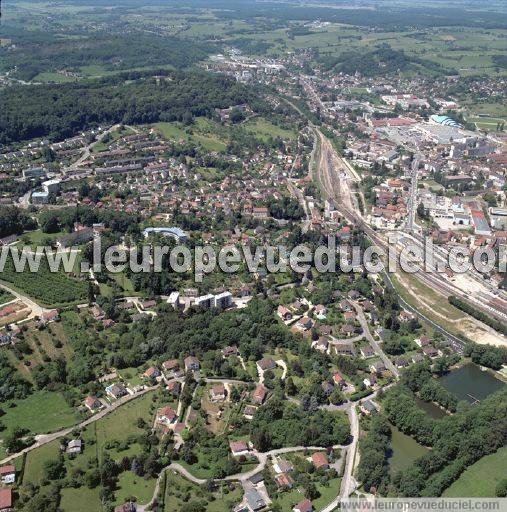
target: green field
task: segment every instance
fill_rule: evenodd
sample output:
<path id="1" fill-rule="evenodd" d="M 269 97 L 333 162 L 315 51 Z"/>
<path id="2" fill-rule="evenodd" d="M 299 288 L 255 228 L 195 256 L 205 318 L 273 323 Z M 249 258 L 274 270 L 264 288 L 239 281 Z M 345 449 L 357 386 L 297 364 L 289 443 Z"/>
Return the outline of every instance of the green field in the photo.
<path id="1" fill-rule="evenodd" d="M 77 78 L 69 77 L 59 73 L 51 72 L 42 72 L 35 76 L 32 81 L 35 82 L 42 82 L 47 83 L 45 82 L 64 83 L 73 82 L 77 80 Z"/>
<path id="2" fill-rule="evenodd" d="M 73 425 L 77 420 L 76 413 L 65 401 L 61 394 L 57 392 L 41 391 L 37 392 L 22 400 L 2 404 L 2 408 L 6 414 L 1 418 L 8 430 L 18 426 L 26 429 L 33 433 L 47 433 Z M 16 407 L 9 407 L 15 402 Z"/>
<path id="3" fill-rule="evenodd" d="M 58 455 L 60 445 L 58 440 L 56 440 L 28 453 L 26 457 L 25 468 L 23 478 L 23 483 L 25 484 L 29 482 L 37 484 L 44 478 L 44 465 L 46 461 L 56 459 Z"/>
<path id="4" fill-rule="evenodd" d="M 153 126 L 160 132 L 164 138 L 178 142 L 181 140 L 190 143 L 198 145 L 209 151 L 215 151 L 220 152 L 225 150 L 227 146 L 227 142 L 222 139 L 217 133 L 217 129 L 213 123 L 206 119 L 202 118 L 197 118 L 192 126 L 184 126 L 183 124 L 174 122 L 170 123 L 164 122 L 157 123 Z"/>
<path id="5" fill-rule="evenodd" d="M 283 128 L 272 123 L 263 118 L 256 118 L 242 123 L 242 127 L 251 133 L 257 138 L 263 141 L 266 141 L 270 138 L 279 137 L 286 140 L 293 140 L 296 136 L 295 131 Z"/>
<path id="6" fill-rule="evenodd" d="M 60 507 L 63 512 L 89 512 L 91 504 L 95 504 L 98 510 L 100 510 L 100 495 L 99 497 L 100 490 L 99 488 L 91 489 L 85 486 L 77 488 L 68 488 L 62 489 Z"/>
<path id="7" fill-rule="evenodd" d="M 22 235 L 18 244 L 18 248 L 22 249 L 21 248 L 26 245 L 29 245 L 31 249 L 35 251 L 39 245 L 40 246 L 51 245 L 56 239 L 68 233 L 62 231 L 54 233 L 45 233 L 38 229 L 33 231 L 27 232 Z"/>
<path id="8" fill-rule="evenodd" d="M 495 497 L 495 489 L 499 481 L 505 478 L 507 474 L 507 447 L 503 447 L 493 454 L 484 457 L 467 469 L 443 494 L 444 497 Z"/>

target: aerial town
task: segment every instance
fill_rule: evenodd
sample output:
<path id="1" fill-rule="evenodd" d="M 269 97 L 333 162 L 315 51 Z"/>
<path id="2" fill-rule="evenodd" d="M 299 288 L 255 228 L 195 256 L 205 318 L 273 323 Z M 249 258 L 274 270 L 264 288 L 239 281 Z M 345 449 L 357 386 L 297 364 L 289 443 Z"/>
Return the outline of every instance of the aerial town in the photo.
<path id="1" fill-rule="evenodd" d="M 507 138 L 505 109 L 486 114 L 479 106 L 488 102 L 505 105 L 506 70 L 474 75 L 469 68 L 442 72 L 435 62 L 414 56 L 410 65 L 378 44 L 379 62 L 371 72 L 367 53 L 362 67 L 333 64 L 328 36 L 352 42 L 361 21 L 334 23 L 334 9 L 318 6 L 285 21 L 240 11 L 208 11 L 196 4 L 179 14 L 143 4 L 138 17 L 121 1 L 118 20 L 100 3 L 63 1 L 61 23 L 43 9 L 33 15 L 18 1 L 0 50 L 20 64 L 0 71 L 0 95 L 9 112 L 0 134 L 0 511 L 95 512 L 332 512 L 350 498 L 372 501 L 381 497 L 495 498 L 505 506 L 507 446 Z M 28 78 L 22 39 L 9 35 L 26 16 L 43 31 L 72 39 L 119 31 L 108 44 L 126 54 L 104 66 L 68 64 L 61 44 L 52 56 L 57 66 Z M 243 254 L 232 274 L 214 267 L 175 269 L 171 251 L 182 247 L 188 250 L 232 248 Z M 168 247 L 159 269 L 136 261 L 118 271 L 94 266 L 110 249 L 153 253 L 156 246 Z M 271 271 L 274 262 L 258 250 L 305 245 L 314 252 L 303 271 Z M 317 252 L 329 240 L 343 251 L 345 268 L 322 272 L 317 267 Z M 354 257 L 373 248 L 384 250 L 374 261 L 385 264 L 392 255 L 399 265 L 374 271 Z M 121 31 L 139 35 L 148 67 L 141 66 L 122 41 Z M 142 38 L 169 38 L 182 44 L 181 34 L 191 35 L 190 49 L 170 50 Z M 434 268 L 417 261 L 409 273 L 401 264 L 430 245 Z M 465 18 L 462 25 L 478 38 L 482 31 Z M 419 32 L 407 27 L 397 37 L 417 39 Z M 490 20 L 492 38 L 507 31 Z M 279 51 L 261 52 L 262 44 L 279 45 Z M 420 28 L 445 35 L 445 27 Z M 162 49 L 170 67 L 156 59 Z M 259 30 L 268 41 L 249 37 Z M 64 268 L 50 269 L 56 257 Z M 369 35 L 383 33 L 376 23 Z M 247 254 L 257 262 L 253 272 Z"/>

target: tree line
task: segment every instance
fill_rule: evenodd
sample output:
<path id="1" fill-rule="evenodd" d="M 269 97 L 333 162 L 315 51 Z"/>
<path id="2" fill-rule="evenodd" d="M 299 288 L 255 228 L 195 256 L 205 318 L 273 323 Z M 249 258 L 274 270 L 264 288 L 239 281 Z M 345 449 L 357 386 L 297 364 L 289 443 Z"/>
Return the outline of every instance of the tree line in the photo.
<path id="1" fill-rule="evenodd" d="M 492 328 L 505 335 L 507 335 L 507 324 L 503 322 L 497 320 L 489 316 L 468 303 L 462 300 L 455 296 L 450 296 L 448 299 L 449 303 Z M 503 361 L 506 362 L 507 358 Z"/>

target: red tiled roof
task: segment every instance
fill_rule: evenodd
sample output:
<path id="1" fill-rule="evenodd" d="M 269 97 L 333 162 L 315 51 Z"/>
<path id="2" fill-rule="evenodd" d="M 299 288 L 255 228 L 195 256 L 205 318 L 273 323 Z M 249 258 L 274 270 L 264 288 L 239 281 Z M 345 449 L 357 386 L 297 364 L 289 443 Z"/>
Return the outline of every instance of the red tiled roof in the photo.
<path id="1" fill-rule="evenodd" d="M 12 508 L 12 493 L 11 489 L 0 489 L 0 510 Z"/>

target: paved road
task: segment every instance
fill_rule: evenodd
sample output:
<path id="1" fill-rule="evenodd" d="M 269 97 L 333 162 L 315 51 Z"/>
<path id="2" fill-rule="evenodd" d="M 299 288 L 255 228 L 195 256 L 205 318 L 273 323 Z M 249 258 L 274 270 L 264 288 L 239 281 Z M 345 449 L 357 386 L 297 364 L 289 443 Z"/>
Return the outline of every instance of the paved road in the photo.
<path id="1" fill-rule="evenodd" d="M 40 316 L 44 313 L 50 311 L 49 309 L 40 306 L 27 296 L 20 293 L 14 290 L 7 285 L 0 282 L 0 288 L 4 289 L 10 293 L 26 305 L 31 311 L 30 315 L 26 318 L 25 317 L 24 321 L 35 317 Z"/>
<path id="2" fill-rule="evenodd" d="M 27 453 L 37 448 L 69 434 L 75 429 L 80 429 L 100 419 L 109 414 L 121 406 L 130 401 L 158 388 L 159 385 L 147 388 L 133 395 L 128 395 L 119 399 L 109 407 L 104 409 L 96 414 L 75 425 L 50 434 L 44 434 L 36 436 L 36 442 L 32 445 L 17 453 L 12 454 L 0 461 L 0 465 L 5 464 L 25 453 Z"/>
<path id="3" fill-rule="evenodd" d="M 400 372 L 379 346 L 377 342 L 372 335 L 370 331 L 368 322 L 364 314 L 363 310 L 358 304 L 353 302 L 353 305 L 356 310 L 358 317 L 358 319 L 367 340 L 376 354 L 380 357 L 383 362 L 385 366 L 394 376 L 398 378 L 400 376 Z"/>
<path id="4" fill-rule="evenodd" d="M 355 404 L 348 411 L 348 415 L 351 427 L 352 441 L 350 445 L 346 449 L 346 457 L 344 473 L 341 482 L 340 491 L 337 497 L 322 510 L 322 512 L 330 512 L 337 509 L 342 499 L 349 496 L 357 487 L 357 483 L 353 475 L 355 464 L 359 433 L 359 421 Z"/>

